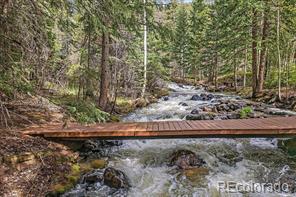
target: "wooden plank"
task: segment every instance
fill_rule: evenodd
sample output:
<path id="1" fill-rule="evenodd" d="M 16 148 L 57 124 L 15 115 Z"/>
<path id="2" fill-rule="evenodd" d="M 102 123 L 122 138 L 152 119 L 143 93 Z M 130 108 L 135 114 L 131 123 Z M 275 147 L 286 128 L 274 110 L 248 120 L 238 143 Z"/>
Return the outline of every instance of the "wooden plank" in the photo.
<path id="1" fill-rule="evenodd" d="M 155 131 L 159 131 L 159 127 L 157 122 L 153 122 L 153 130 Z"/>

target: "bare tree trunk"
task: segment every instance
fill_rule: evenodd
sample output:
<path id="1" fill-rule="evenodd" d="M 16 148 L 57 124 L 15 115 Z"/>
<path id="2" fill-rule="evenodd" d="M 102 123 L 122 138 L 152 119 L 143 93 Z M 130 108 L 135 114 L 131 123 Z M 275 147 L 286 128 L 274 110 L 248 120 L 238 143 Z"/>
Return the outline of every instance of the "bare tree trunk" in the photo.
<path id="1" fill-rule="evenodd" d="M 109 44 L 110 40 L 109 33 L 107 32 L 103 32 L 102 39 L 102 50 L 101 69 L 101 76 L 100 89 L 99 106 L 104 110 L 106 110 L 109 100 L 110 84 L 110 77 L 109 58 L 109 48 L 110 48 Z"/>
<path id="2" fill-rule="evenodd" d="M 267 51 L 267 41 L 269 25 L 268 22 L 268 9 L 265 9 L 264 14 L 263 24 L 262 35 L 262 41 L 260 57 L 259 62 L 259 66 L 258 79 L 256 93 L 262 93 L 264 84 L 264 78 L 266 61 Z"/>
<path id="3" fill-rule="evenodd" d="M 257 13 L 258 15 L 256 8 L 253 8 L 253 12 L 252 27 L 252 90 L 253 88 L 252 95 L 254 97 L 256 97 L 257 81 L 258 72 L 257 61 L 257 34 L 258 30 L 257 17 Z"/>

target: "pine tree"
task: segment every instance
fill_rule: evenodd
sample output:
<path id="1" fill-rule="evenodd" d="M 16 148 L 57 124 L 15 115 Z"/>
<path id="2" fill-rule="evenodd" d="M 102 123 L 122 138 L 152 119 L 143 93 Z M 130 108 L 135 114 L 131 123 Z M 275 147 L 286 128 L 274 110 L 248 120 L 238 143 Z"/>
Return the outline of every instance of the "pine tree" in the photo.
<path id="1" fill-rule="evenodd" d="M 181 6 L 178 11 L 177 13 L 176 22 L 176 26 L 174 38 L 174 42 L 173 49 L 175 56 L 175 58 L 178 64 L 180 69 L 182 70 L 181 75 L 182 78 L 184 79 L 186 75 L 186 72 L 189 67 L 190 63 L 190 46 L 189 48 L 190 41 L 189 30 L 188 17 L 188 13 L 184 6 Z"/>

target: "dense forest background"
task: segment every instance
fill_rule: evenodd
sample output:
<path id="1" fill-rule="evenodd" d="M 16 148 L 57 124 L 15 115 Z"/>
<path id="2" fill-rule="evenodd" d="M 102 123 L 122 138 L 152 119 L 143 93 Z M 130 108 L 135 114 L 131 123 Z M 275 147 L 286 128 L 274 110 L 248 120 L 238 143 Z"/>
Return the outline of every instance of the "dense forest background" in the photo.
<path id="1" fill-rule="evenodd" d="M 0 94 L 2 111 L 1 120 L 10 115 L 4 109 L 4 105 L 7 100 L 19 98 L 20 94 L 38 94 L 59 95 L 59 98 L 52 98 L 82 121 L 99 121 L 105 119 L 104 111 L 115 114 L 117 105 L 127 106 L 127 99 L 142 99 L 145 103 L 152 98 L 165 95 L 164 81 L 189 82 L 195 84 L 204 84 L 214 90 L 248 91 L 254 97 L 259 97 L 267 90 L 275 91 L 278 100 L 286 99 L 296 87 L 296 0 L 218 0 L 214 1 L 195 0 L 191 3 L 176 1 L 150 1 L 136 0 L 132 1 L 78 0 L 0 0 Z M 148 30 L 148 59 L 147 70 L 143 66 L 143 30 L 145 25 Z M 90 108 L 92 118 L 85 112 L 78 111 Z"/>

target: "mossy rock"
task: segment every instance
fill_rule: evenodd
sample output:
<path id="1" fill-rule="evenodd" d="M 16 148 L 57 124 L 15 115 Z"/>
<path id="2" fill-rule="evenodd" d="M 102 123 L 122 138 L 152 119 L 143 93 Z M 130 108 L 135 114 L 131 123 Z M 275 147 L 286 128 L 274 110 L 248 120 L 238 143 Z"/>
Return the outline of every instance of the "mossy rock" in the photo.
<path id="1" fill-rule="evenodd" d="M 97 169 L 101 169 L 106 167 L 107 165 L 107 161 L 105 160 L 96 159 L 96 160 L 91 161 L 90 164 L 92 168 Z"/>
<path id="2" fill-rule="evenodd" d="M 81 170 L 80 171 L 81 167 L 80 169 L 80 165 L 76 164 L 73 164 L 71 167 L 71 174 L 73 174 L 77 175 L 81 173 Z"/>

